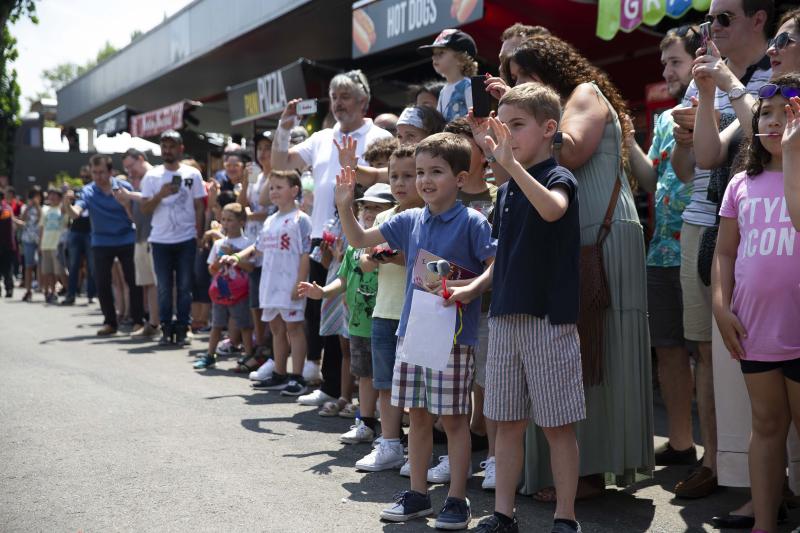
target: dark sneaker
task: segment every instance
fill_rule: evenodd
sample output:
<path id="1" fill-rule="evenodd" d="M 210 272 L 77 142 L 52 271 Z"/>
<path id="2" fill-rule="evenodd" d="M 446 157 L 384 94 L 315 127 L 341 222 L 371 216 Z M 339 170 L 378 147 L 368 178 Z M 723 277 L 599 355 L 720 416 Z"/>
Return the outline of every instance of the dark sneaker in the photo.
<path id="1" fill-rule="evenodd" d="M 516 516 L 512 517 L 512 522 L 504 525 L 497 516 L 494 514 L 480 521 L 478 526 L 472 531 L 476 533 L 519 533 L 519 524 Z"/>
<path id="2" fill-rule="evenodd" d="M 188 326 L 175 326 L 175 344 L 180 347 L 185 347 L 191 345 L 191 340 L 188 336 Z"/>
<path id="3" fill-rule="evenodd" d="M 115 335 L 117 332 L 117 328 L 108 324 L 103 325 L 97 332 L 97 336 L 108 336 Z"/>
<path id="4" fill-rule="evenodd" d="M 174 343 L 173 339 L 174 331 L 174 325 L 167 323 L 163 323 L 161 328 L 162 330 L 162 335 L 158 343 L 160 347 L 161 346 L 172 346 Z"/>
<path id="5" fill-rule="evenodd" d="M 283 390 L 288 385 L 289 381 L 288 375 L 280 374 L 273 372 L 272 376 L 268 380 L 253 382 L 252 387 L 256 389 L 271 390 Z"/>
<path id="6" fill-rule="evenodd" d="M 463 499 L 452 497 L 447 497 L 443 506 L 436 519 L 435 526 L 438 529 L 451 530 L 457 530 L 466 529 L 471 519 L 470 503 L 468 499 Z"/>
<path id="7" fill-rule="evenodd" d="M 409 490 L 395 495 L 395 503 L 381 512 L 381 519 L 392 522 L 402 522 L 431 515 L 433 512 L 429 495 Z"/>
<path id="8" fill-rule="evenodd" d="M 216 364 L 216 357 L 211 355 L 207 355 L 201 358 L 200 358 L 193 364 L 193 368 L 198 370 L 214 368 Z"/>
<path id="9" fill-rule="evenodd" d="M 303 395 L 307 392 L 307 388 L 305 382 L 301 376 L 291 376 L 285 388 L 281 391 L 281 395 L 286 396 L 299 396 Z"/>
<path id="10" fill-rule="evenodd" d="M 577 522 L 574 522 L 574 526 L 567 521 L 562 520 L 554 521 L 553 527 L 550 533 L 582 533 L 581 525 Z"/>
<path id="11" fill-rule="evenodd" d="M 71 306 L 75 304 L 75 297 L 67 297 L 62 301 L 60 305 L 67 306 Z"/>
<path id="12" fill-rule="evenodd" d="M 655 450 L 655 461 L 656 465 L 662 466 L 681 465 L 690 466 L 695 464 L 697 460 L 697 455 L 695 445 L 685 450 L 677 450 L 672 447 L 669 442 L 667 442 Z"/>

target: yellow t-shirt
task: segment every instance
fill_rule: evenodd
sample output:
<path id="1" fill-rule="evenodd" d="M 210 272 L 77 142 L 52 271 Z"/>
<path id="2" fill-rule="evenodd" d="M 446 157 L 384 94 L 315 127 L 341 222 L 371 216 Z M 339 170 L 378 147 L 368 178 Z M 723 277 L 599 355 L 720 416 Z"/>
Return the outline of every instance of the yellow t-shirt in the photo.
<path id="1" fill-rule="evenodd" d="M 378 268 L 378 287 L 375 306 L 373 312 L 373 318 L 379 318 L 395 320 L 400 320 L 405 298 L 406 270 L 404 266 L 392 264 L 381 264 Z M 375 221 L 375 227 L 397 214 L 397 207 L 377 214 Z"/>

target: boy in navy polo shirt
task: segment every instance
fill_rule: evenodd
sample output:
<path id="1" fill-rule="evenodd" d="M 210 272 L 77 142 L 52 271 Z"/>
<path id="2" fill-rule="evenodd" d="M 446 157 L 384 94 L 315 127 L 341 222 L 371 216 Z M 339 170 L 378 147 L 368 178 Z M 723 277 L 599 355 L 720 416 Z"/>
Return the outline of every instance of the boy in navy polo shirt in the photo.
<path id="1" fill-rule="evenodd" d="M 496 262 L 480 276 L 464 287 L 454 289 L 450 301 L 471 302 L 491 286 L 493 293 L 490 311 L 485 410 L 486 416 L 498 422 L 496 445 L 496 491 L 495 514 L 481 521 L 476 532 L 517 532 L 519 528 L 514 512 L 514 499 L 522 467 L 524 434 L 530 418 L 542 428 L 549 445 L 557 498 L 553 533 L 580 533 L 580 525 L 575 521 L 574 502 L 577 487 L 579 458 L 574 423 L 586 417 L 577 326 L 579 287 L 580 228 L 578 214 L 577 181 L 567 169 L 559 166 L 551 156 L 553 138 L 557 131 L 561 113 L 560 98 L 554 91 L 538 83 L 524 83 L 508 91 L 500 100 L 497 119 L 489 118 L 496 142 L 487 136 L 487 142 L 497 160 L 510 174 L 511 180 L 499 188 L 494 220 L 494 235 L 499 237 Z"/>
<path id="2" fill-rule="evenodd" d="M 427 206 L 405 210 L 376 227 L 364 230 L 359 226 L 352 212 L 355 172 L 347 166 L 337 179 L 336 200 L 344 232 L 351 246 L 359 248 L 388 243 L 390 247 L 404 252 L 407 272 L 406 296 L 398 330 L 399 339 L 405 335 L 414 290 L 413 269 L 418 253 L 423 249 L 467 270 L 478 273 L 492 263 L 496 248 L 488 221 L 477 211 L 465 208 L 457 199 L 458 191 L 466 179 L 470 165 L 471 147 L 467 140 L 451 133 L 440 133 L 428 137 L 417 145 L 415 153 L 417 173 L 416 187 Z M 411 465 L 411 489 L 403 493 L 394 504 L 381 513 L 381 519 L 397 522 L 430 515 L 433 511 L 427 489 L 427 471 L 432 449 L 432 415 L 439 415 L 448 436 L 448 452 L 451 468 L 451 481 L 448 496 L 436 520 L 436 528 L 465 529 L 471 518 L 469 503 L 465 494 L 470 455 L 469 400 L 473 374 L 473 353 L 477 340 L 480 300 L 465 306 L 457 325 L 463 328 L 455 332 L 454 343 L 446 369 L 441 372 L 397 360 L 394 369 L 392 388 L 392 405 L 410 410 L 409 458 Z"/>

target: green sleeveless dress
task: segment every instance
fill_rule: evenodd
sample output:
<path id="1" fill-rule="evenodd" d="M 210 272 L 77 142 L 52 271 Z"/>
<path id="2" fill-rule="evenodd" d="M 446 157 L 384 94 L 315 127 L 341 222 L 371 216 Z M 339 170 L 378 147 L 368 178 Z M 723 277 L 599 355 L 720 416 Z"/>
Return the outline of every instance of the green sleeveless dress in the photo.
<path id="1" fill-rule="evenodd" d="M 605 214 L 616 178 L 622 180 L 621 192 L 614 212 L 611 232 L 603 244 L 604 264 L 611 295 L 611 306 L 607 311 L 604 334 L 604 380 L 601 385 L 585 388 L 587 418 L 576 425 L 580 457 L 580 475 L 605 474 L 607 484 L 623 486 L 633 483 L 639 474 L 649 476 L 654 470 L 651 359 L 647 314 L 645 249 L 643 235 L 630 186 L 625 175 L 619 175 L 621 152 L 621 127 L 617 114 L 597 86 L 592 84 L 600 98 L 607 104 L 610 114 L 600 143 L 594 155 L 580 168 L 573 172 L 577 179 L 581 230 L 581 245 L 593 244 Z M 549 448 L 541 430 L 531 424 L 526 435 L 524 478 L 521 493 L 532 494 L 553 484 L 549 458 Z"/>

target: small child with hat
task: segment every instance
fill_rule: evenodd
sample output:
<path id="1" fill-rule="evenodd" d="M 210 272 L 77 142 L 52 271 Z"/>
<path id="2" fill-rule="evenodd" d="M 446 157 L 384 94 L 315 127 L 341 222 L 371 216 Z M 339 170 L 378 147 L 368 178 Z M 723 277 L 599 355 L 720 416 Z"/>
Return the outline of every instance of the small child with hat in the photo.
<path id="1" fill-rule="evenodd" d="M 423 54 L 431 53 L 434 70 L 446 80 L 446 84 L 439 94 L 437 109 L 444 117 L 448 123 L 458 117 L 467 115 L 469 109 L 472 105 L 470 76 L 477 75 L 478 64 L 475 60 L 477 53 L 476 43 L 471 36 L 462 31 L 454 29 L 445 29 L 440 33 L 432 44 L 419 47 L 418 51 Z"/>

